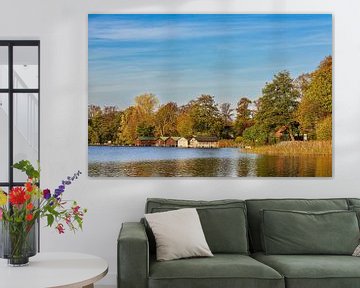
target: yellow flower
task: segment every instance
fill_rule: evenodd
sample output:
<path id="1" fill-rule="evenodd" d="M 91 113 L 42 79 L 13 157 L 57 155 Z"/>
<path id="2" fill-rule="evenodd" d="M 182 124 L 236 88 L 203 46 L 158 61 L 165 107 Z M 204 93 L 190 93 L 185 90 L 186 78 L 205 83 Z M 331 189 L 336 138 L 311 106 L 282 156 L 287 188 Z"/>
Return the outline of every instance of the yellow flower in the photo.
<path id="1" fill-rule="evenodd" d="M 5 193 L 0 189 L 0 206 L 3 206 L 7 204 L 7 197 Z"/>

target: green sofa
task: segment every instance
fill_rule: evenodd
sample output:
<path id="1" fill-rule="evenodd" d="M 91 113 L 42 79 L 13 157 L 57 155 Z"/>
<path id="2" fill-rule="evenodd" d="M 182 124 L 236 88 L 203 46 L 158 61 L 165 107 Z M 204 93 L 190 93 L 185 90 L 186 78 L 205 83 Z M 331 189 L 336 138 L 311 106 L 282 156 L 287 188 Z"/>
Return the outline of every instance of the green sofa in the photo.
<path id="1" fill-rule="evenodd" d="M 264 251 L 264 241 L 267 248 L 271 245 L 278 249 L 271 241 L 275 239 L 276 245 L 276 235 L 268 235 L 269 239 L 265 239 L 262 230 L 264 211 L 299 211 L 309 211 L 305 214 L 285 216 L 282 226 L 287 221 L 293 221 L 291 217 L 305 217 L 305 223 L 298 229 L 301 233 L 301 227 L 307 227 L 307 218 L 322 217 L 335 227 L 353 230 L 356 224 L 356 241 L 358 241 L 358 222 L 356 216 L 360 211 L 360 199 L 272 199 L 203 201 L 158 199 L 153 198 L 147 200 L 145 213 L 162 212 L 177 209 L 191 207 L 197 208 L 205 236 L 214 257 L 185 259 L 160 262 L 155 260 L 156 247 L 154 237 L 151 231 L 143 220 L 136 223 L 123 223 L 118 240 L 118 288 L 125 288 L 231 288 L 337 288 L 355 288 L 360 287 L 360 257 L 355 257 L 341 252 L 329 255 L 322 253 L 318 255 L 301 253 L 301 247 L 296 251 L 296 255 L 269 254 Z M 341 246 L 343 240 L 337 239 L 323 244 L 336 247 Z M 288 235 L 291 239 L 283 245 L 291 245 L 298 240 Z M 333 223 L 332 216 L 339 218 L 343 223 Z M 350 246 L 349 251 L 355 244 L 349 240 L 345 245 Z M 276 221 L 276 215 L 267 221 Z M 316 234 L 311 240 L 316 239 Z"/>

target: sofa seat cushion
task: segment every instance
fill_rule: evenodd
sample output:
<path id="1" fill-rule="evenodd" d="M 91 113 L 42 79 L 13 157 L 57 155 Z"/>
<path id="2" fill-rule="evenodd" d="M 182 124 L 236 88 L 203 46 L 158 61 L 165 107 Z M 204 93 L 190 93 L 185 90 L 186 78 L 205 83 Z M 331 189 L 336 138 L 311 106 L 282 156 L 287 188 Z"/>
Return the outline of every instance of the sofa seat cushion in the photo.
<path id="1" fill-rule="evenodd" d="M 257 260 L 273 268 L 285 277 L 286 288 L 316 288 L 320 287 L 333 288 L 356 288 L 360 287 L 360 257 L 333 255 L 266 255 L 263 253 L 256 253 L 251 256 Z"/>
<path id="2" fill-rule="evenodd" d="M 246 255 L 224 254 L 216 254 L 212 258 L 196 258 L 176 260 L 172 261 L 158 262 L 154 260 L 150 261 L 149 278 L 149 288 L 160 288 L 164 287 L 179 288 L 210 288 L 214 287 L 231 288 L 239 287 L 256 288 L 285 288 L 284 278 L 278 272 Z"/>

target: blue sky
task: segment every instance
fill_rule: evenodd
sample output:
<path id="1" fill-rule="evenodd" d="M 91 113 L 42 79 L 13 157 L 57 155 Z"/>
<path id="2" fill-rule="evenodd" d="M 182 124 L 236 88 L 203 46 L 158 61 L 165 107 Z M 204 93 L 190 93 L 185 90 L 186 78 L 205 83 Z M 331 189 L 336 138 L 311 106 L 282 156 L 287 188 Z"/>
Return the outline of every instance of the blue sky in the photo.
<path id="1" fill-rule="evenodd" d="M 134 103 L 134 97 L 143 93 L 154 93 L 162 103 L 174 101 L 181 105 L 203 94 L 213 95 L 218 103 L 231 102 L 234 106 L 240 98 L 244 96 L 254 99 L 258 98 L 265 83 L 271 81 L 275 73 L 286 69 L 295 77 L 305 72 L 312 72 L 324 57 L 332 54 L 332 14 L 233 14 L 222 14 L 218 15 L 200 14 L 118 14 L 120 15 L 94 14 L 88 16 L 89 42 L 88 58 L 89 64 L 89 104 L 103 105 L 114 105 L 124 109 Z"/>

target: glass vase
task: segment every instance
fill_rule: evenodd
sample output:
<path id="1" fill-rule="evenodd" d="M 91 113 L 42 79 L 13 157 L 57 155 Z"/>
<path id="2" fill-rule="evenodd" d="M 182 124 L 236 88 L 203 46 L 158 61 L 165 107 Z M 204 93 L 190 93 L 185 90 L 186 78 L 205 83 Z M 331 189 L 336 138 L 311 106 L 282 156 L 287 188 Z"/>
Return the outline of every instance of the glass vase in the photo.
<path id="1" fill-rule="evenodd" d="M 28 222 L 13 222 L 1 221 L 1 230 L 0 257 L 8 260 L 8 266 L 23 266 L 28 265 L 29 261 L 29 257 L 36 255 L 37 249 L 37 231 L 37 224 L 30 226 Z"/>

